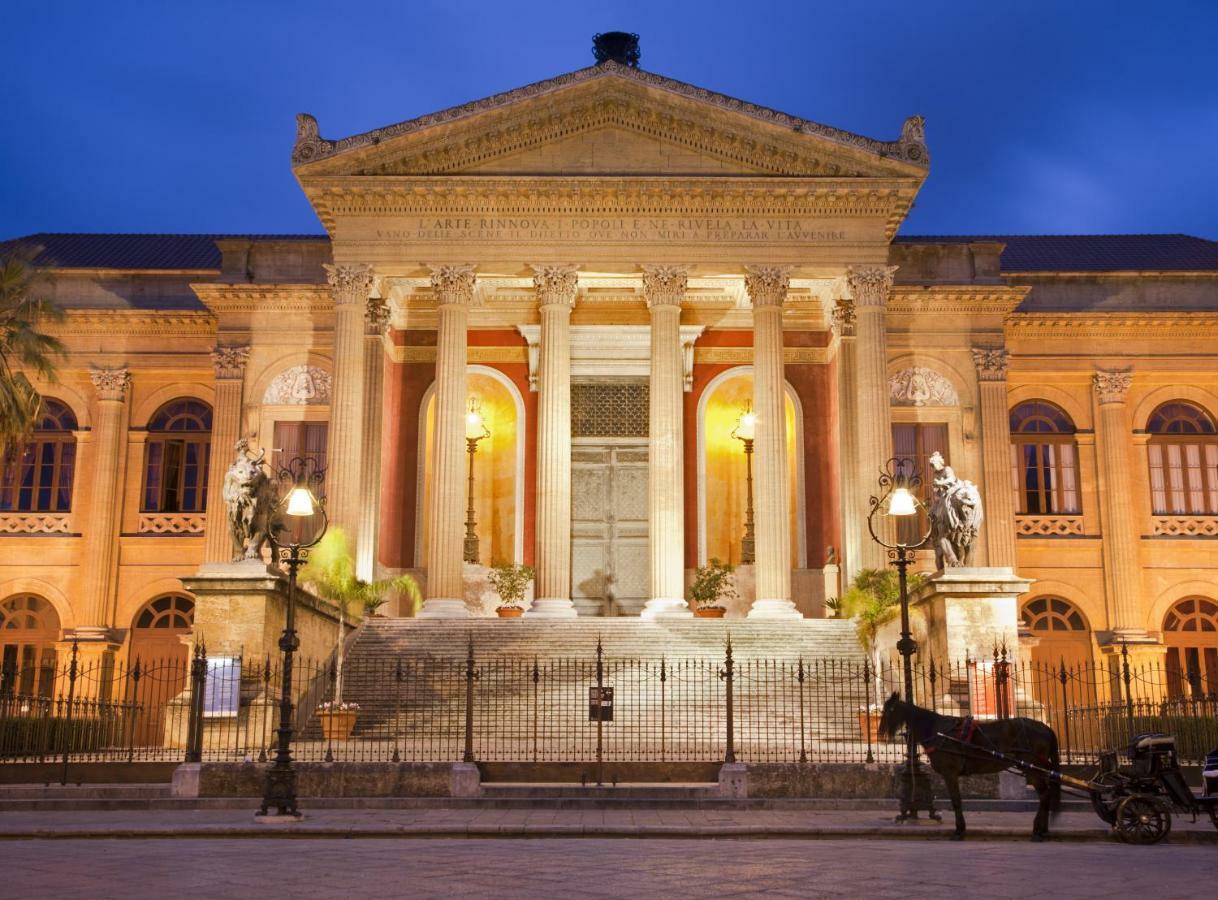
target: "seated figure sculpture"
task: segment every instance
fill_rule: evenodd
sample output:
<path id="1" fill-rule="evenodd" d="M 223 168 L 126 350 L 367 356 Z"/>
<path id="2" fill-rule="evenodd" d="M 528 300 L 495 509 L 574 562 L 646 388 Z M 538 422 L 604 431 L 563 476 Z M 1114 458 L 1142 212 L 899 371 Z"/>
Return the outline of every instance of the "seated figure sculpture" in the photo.
<path id="1" fill-rule="evenodd" d="M 982 502 L 976 485 L 970 481 L 958 479 L 951 467 L 947 465 L 940 453 L 936 450 L 928 460 L 934 471 L 932 497 L 929 513 L 931 529 L 931 542 L 934 549 L 937 569 L 970 566 L 974 544 L 983 520 Z"/>

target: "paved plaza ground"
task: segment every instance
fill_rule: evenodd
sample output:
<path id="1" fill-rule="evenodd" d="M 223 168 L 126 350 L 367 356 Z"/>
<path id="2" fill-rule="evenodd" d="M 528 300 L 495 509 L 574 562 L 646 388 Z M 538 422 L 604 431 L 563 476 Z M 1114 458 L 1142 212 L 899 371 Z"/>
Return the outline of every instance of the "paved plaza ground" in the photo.
<path id="1" fill-rule="evenodd" d="M 217 839 L 36 840 L 0 842 L 3 859 L 3 896 L 27 898 L 262 897 L 451 897 L 474 898 L 693 897 L 760 896 L 775 897 L 956 898 L 1213 897 L 1217 856 L 1215 846 L 1164 845 L 1136 849 L 1113 843 L 938 842 L 881 840 L 569 839 L 331 839 L 293 840 Z"/>

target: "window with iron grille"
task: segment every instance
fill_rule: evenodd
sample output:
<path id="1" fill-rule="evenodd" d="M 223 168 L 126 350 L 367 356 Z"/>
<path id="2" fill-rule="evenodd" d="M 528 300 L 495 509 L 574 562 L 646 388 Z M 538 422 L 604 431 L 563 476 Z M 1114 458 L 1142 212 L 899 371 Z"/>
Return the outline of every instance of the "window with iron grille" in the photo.
<path id="1" fill-rule="evenodd" d="M 645 382 L 593 382 L 571 384 L 571 399 L 572 407 L 571 428 L 573 437 L 647 437 L 649 430 L 649 385 Z"/>

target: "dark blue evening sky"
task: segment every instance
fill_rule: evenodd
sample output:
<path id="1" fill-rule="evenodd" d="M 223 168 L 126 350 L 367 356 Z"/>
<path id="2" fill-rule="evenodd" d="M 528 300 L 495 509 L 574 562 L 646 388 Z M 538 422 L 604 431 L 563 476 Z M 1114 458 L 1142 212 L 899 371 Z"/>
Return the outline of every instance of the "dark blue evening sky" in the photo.
<path id="1" fill-rule="evenodd" d="M 326 137 L 340 137 L 421 115 L 588 65 L 593 32 L 618 29 L 640 32 L 644 69 L 877 138 L 896 138 L 904 116 L 923 113 L 933 160 L 931 174 L 903 231 L 907 234 L 986 233 L 1183 232 L 1218 239 L 1218 4 L 1215 0 L 888 2 L 789 0 L 645 2 L 367 2 L 360 0 L 320 2 L 44 1 L 8 5 L 0 41 L 4 133 L 0 145 L 0 238 L 38 231 L 210 232 L 321 232 L 289 169 L 296 111 L 312 112 Z"/>

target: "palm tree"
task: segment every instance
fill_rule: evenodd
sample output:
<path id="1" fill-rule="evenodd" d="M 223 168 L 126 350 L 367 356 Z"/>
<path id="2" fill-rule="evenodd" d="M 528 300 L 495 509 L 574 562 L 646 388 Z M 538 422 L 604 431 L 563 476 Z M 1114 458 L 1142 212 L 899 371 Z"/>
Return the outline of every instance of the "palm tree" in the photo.
<path id="1" fill-rule="evenodd" d="M 24 256 L 14 253 L 0 261 L 0 458 L 21 447 L 34 428 L 42 398 L 25 373 L 30 372 L 47 381 L 56 381 L 55 359 L 64 355 L 65 347 L 57 338 L 39 331 L 38 326 L 44 321 L 59 321 L 63 313 L 48 300 L 35 296 L 34 290 L 42 275 L 29 267 Z"/>

